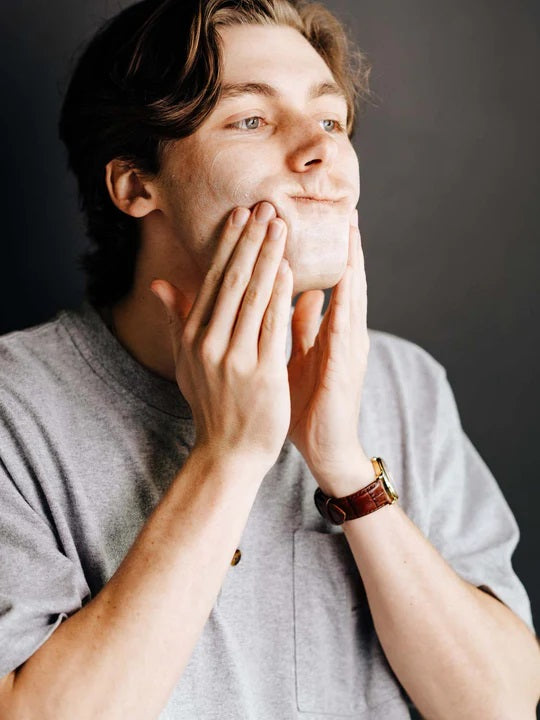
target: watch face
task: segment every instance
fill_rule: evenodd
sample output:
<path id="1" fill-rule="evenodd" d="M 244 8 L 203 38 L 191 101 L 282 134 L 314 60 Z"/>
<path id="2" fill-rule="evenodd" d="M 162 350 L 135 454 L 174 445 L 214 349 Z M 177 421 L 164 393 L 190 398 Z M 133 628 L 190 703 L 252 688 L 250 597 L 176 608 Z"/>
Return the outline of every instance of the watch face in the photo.
<path id="1" fill-rule="evenodd" d="M 393 485 L 393 479 L 387 467 L 382 458 L 379 458 L 383 470 L 382 477 L 382 482 L 388 495 L 392 498 L 392 502 L 398 499 L 398 495 Z"/>

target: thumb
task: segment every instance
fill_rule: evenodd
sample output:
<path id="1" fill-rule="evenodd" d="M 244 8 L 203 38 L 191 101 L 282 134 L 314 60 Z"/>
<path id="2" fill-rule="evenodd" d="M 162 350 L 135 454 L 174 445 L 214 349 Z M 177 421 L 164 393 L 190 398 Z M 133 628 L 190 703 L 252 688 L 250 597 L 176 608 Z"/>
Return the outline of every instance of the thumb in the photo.
<path id="1" fill-rule="evenodd" d="M 292 343 L 291 356 L 299 352 L 305 354 L 314 344 L 319 328 L 321 311 L 324 303 L 325 296 L 323 291 L 319 290 L 310 290 L 301 294 L 296 303 L 291 325 Z"/>
<path id="2" fill-rule="evenodd" d="M 161 279 L 152 281 L 150 285 L 150 289 L 156 297 L 158 297 L 164 307 L 167 317 L 176 354 L 176 347 L 183 330 L 189 310 L 189 305 L 185 297 L 180 290 L 166 280 Z"/>

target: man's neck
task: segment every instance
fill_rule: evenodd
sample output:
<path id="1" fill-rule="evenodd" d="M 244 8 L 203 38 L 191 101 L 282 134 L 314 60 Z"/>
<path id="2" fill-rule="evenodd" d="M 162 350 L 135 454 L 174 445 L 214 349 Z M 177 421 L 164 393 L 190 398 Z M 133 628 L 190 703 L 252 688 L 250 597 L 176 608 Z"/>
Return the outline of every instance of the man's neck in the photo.
<path id="1" fill-rule="evenodd" d="M 136 295 L 131 295 L 112 307 L 109 314 L 110 320 L 110 329 L 124 348 L 133 356 L 136 361 L 152 372 L 172 382 L 176 382 L 174 361 L 170 339 L 169 328 L 164 309 L 160 306 L 157 297 L 155 303 L 138 299 Z"/>
<path id="2" fill-rule="evenodd" d="M 201 270 L 193 253 L 189 253 L 182 244 L 172 238 L 168 227 L 162 227 L 160 213 L 151 213 L 146 219 L 146 224 L 142 229 L 136 265 L 130 292 L 110 308 L 111 329 L 124 348 L 142 365 L 156 374 L 172 382 L 176 382 L 174 361 L 166 312 L 160 300 L 150 291 L 150 285 L 153 279 L 162 278 L 181 288 L 188 301 L 194 302 L 203 279 Z"/>

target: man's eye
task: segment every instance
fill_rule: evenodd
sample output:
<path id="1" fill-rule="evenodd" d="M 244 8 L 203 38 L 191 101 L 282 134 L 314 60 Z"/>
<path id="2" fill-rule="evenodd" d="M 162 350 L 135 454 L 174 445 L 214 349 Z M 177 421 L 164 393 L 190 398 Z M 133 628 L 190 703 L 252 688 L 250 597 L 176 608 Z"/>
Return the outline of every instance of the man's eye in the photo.
<path id="1" fill-rule="evenodd" d="M 338 132 L 345 130 L 343 125 L 340 121 L 332 119 L 325 119 L 321 122 L 326 123 L 332 123 L 334 124 L 333 129 Z M 330 127 L 326 126 L 325 129 L 329 129 L 332 130 L 332 127 Z"/>
<path id="2" fill-rule="evenodd" d="M 255 130 L 259 128 L 259 125 L 254 125 L 252 121 L 256 121 L 263 120 L 263 118 L 259 116 L 250 116 L 252 117 L 244 118 L 238 121 L 230 124 L 228 127 L 236 128 L 242 130 Z"/>

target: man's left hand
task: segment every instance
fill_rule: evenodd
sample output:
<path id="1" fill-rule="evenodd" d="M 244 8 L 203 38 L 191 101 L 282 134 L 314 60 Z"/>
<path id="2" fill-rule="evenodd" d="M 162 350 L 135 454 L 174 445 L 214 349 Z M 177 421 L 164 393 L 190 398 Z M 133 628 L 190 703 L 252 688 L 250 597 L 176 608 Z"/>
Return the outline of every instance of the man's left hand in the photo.
<path id="1" fill-rule="evenodd" d="M 332 292 L 330 301 L 319 328 L 320 315 L 324 301 L 324 291 L 312 289 L 301 294 L 297 301 L 292 319 L 292 346 L 288 369 L 291 404 L 291 419 L 288 437 L 301 453 L 322 490 L 328 494 L 346 494 L 360 488 L 359 479 L 364 478 L 363 486 L 374 479 L 373 469 L 366 470 L 370 463 L 360 445 L 357 427 L 369 349 L 367 326 L 367 284 L 356 209 L 350 216 L 348 261 L 343 275 Z M 351 469 L 358 467 L 359 475 L 355 478 L 351 476 Z"/>

